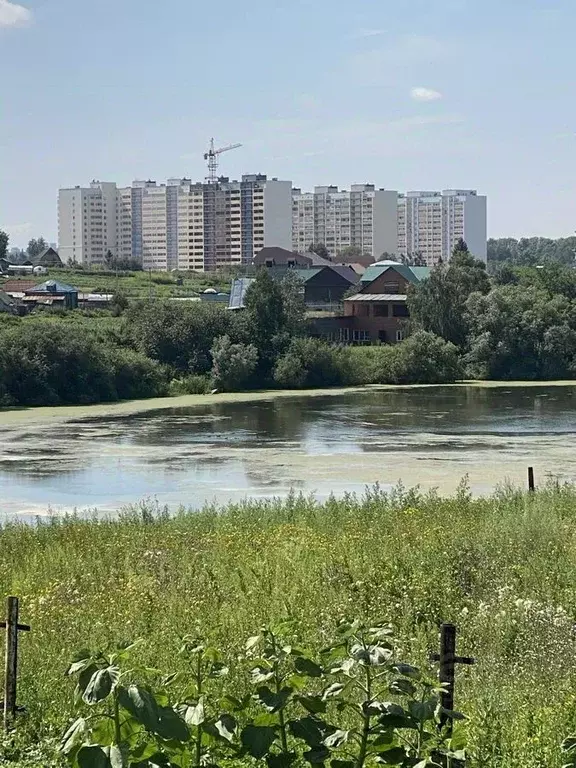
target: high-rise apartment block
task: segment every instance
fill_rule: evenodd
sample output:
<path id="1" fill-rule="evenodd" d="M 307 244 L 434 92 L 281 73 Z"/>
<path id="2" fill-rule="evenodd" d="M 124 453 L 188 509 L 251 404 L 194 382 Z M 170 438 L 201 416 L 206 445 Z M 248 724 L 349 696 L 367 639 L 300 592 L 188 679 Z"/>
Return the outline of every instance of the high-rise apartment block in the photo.
<path id="1" fill-rule="evenodd" d="M 323 243 L 332 257 L 353 246 L 376 261 L 386 256 L 418 258 L 429 265 L 448 260 L 456 242 L 463 237 L 474 257 L 487 261 L 486 197 L 473 190 L 449 190 L 441 192 L 410 192 L 403 194 L 366 184 L 352 185 L 348 192 L 335 186 L 320 186 L 309 192 L 293 189 L 291 181 L 281 181 L 257 174 L 243 176 L 241 181 L 231 181 L 223 177 L 212 183 L 197 183 L 185 178 L 169 179 L 164 185 L 151 181 L 134 181 L 130 187 L 119 188 L 115 183 L 94 181 L 86 188 L 60 189 L 58 204 L 59 249 L 62 260 L 89 265 L 104 263 L 109 252 L 116 257 L 136 260 L 147 270 L 212 270 L 230 264 L 250 264 L 255 254 L 264 246 L 275 246 L 300 252 L 306 251 L 312 243 Z"/>
<path id="2" fill-rule="evenodd" d="M 487 261 L 487 201 L 485 196 L 479 196 L 475 190 L 447 190 L 442 192 L 416 191 L 400 195 L 398 199 L 398 252 L 399 256 L 418 257 L 431 266 L 449 259 L 455 244 L 461 238 L 465 240 L 472 255 L 485 262 Z"/>
<path id="3" fill-rule="evenodd" d="M 313 192 L 303 192 L 299 189 L 293 189 L 292 206 L 292 246 L 295 251 L 305 252 L 312 243 L 323 243 L 332 257 L 349 247 L 356 246 L 376 260 L 384 254 L 396 255 L 398 240 L 397 226 L 398 192 L 379 189 L 370 184 L 351 185 L 350 191 L 339 191 L 337 186 L 316 186 Z"/>
<path id="4" fill-rule="evenodd" d="M 113 183 L 94 182 L 87 188 L 61 189 L 59 195 L 59 241 L 61 258 L 85 264 L 99 264 L 104 262 L 109 250 L 116 257 L 137 259 L 145 269 L 165 270 L 178 269 L 208 270 L 231 264 L 248 264 L 262 247 L 270 244 L 290 249 L 292 242 L 291 210 L 292 200 L 292 183 L 257 175 L 244 175 L 241 181 L 230 181 L 223 177 L 215 183 L 194 183 L 189 179 L 169 179 L 165 185 L 150 181 L 134 181 L 131 187 L 119 188 Z"/>

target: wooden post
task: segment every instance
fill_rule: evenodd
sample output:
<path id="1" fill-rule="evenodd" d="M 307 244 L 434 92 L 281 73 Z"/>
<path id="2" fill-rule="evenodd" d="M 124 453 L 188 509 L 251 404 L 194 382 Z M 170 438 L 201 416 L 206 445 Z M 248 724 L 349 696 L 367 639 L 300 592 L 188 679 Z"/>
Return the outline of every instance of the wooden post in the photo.
<path id="1" fill-rule="evenodd" d="M 7 599 L 7 606 L 6 621 L 0 621 L 0 628 L 6 628 L 5 664 L 4 707 L 4 729 L 8 730 L 15 716 L 17 709 L 17 673 L 18 651 L 18 631 L 30 631 L 30 626 L 18 624 L 19 612 L 19 599 L 10 595 Z"/>
<path id="2" fill-rule="evenodd" d="M 452 712 L 454 708 L 455 664 L 461 664 L 470 665 L 475 663 L 473 657 L 462 657 L 456 655 L 456 636 L 457 630 L 455 625 L 450 623 L 442 623 L 440 630 L 440 654 L 432 654 L 431 659 L 440 663 L 439 674 L 439 681 L 444 689 L 441 695 L 441 706 L 446 712 L 441 713 L 440 728 L 447 726 L 448 734 L 451 735 L 453 726 L 452 717 L 447 712 Z"/>
<path id="3" fill-rule="evenodd" d="M 17 679 L 17 654 L 18 632 L 18 622 L 19 602 L 17 597 L 8 597 L 7 602 L 6 625 L 5 677 L 4 712 L 4 727 L 7 731 L 9 726 L 15 715 L 16 707 Z"/>
<path id="4" fill-rule="evenodd" d="M 535 488 L 534 471 L 533 467 L 528 467 L 528 488 L 529 492 L 535 492 Z"/>

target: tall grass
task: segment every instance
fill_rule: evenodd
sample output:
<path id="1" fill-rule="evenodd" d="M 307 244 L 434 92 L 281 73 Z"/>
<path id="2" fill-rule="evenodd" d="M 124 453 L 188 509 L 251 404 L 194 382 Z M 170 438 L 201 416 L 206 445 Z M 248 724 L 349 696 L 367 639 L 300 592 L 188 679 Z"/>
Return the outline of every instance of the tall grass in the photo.
<path id="1" fill-rule="evenodd" d="M 457 705 L 468 717 L 473 768 L 558 768 L 560 739 L 576 728 L 576 489 L 552 486 L 531 496 L 506 488 L 487 499 L 472 499 L 464 485 L 452 499 L 400 489 L 387 495 L 374 488 L 361 499 L 349 496 L 320 503 L 311 498 L 293 496 L 283 501 L 252 502 L 170 518 L 147 505 L 127 511 L 116 521 L 40 521 L 34 528 L 12 523 L 0 531 L 0 595 L 15 594 L 22 597 L 22 619 L 33 626 L 23 641 L 19 699 L 30 711 L 20 728 L 33 741 L 59 730 L 73 710 L 71 685 L 63 678 L 66 663 L 74 649 L 143 637 L 142 660 L 166 672 L 177 671 L 179 636 L 199 628 L 229 656 L 232 688 L 238 679 L 235 659 L 246 638 L 263 624 L 288 614 L 297 619 L 302 641 L 317 649 L 332 635 L 335 623 L 342 615 L 393 622 L 401 656 L 426 666 L 429 652 L 437 648 L 439 622 L 454 621 L 460 629 L 459 650 L 478 659 L 474 667 L 458 670 Z"/>

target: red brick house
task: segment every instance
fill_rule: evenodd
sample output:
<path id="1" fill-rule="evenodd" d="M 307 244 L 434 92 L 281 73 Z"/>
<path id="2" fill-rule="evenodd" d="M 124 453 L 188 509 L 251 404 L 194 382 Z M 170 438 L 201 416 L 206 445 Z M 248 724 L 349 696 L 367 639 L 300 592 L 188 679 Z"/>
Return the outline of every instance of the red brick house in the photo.
<path id="1" fill-rule="evenodd" d="M 409 284 L 415 284 L 429 276 L 430 269 L 426 267 L 412 267 L 384 260 L 368 267 L 358 286 L 358 292 L 344 300 L 344 315 L 316 325 L 317 335 L 337 341 L 368 344 L 383 343 L 395 343 L 403 339 L 409 314 L 407 303 L 407 292 Z"/>

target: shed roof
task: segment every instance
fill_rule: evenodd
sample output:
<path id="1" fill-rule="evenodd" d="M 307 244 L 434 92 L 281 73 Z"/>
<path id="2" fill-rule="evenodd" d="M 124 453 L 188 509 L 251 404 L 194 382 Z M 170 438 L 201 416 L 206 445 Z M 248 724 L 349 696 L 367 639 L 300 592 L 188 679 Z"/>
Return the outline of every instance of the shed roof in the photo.
<path id="1" fill-rule="evenodd" d="M 368 267 L 361 278 L 361 282 L 365 284 L 371 282 L 379 277 L 388 270 L 392 269 L 396 271 L 411 283 L 417 283 L 429 277 L 431 269 L 430 267 L 413 267 L 403 264 L 376 264 Z"/>
<path id="2" fill-rule="evenodd" d="M 78 293 L 78 289 L 56 280 L 48 280 L 26 291 L 28 293 Z"/>
<path id="3" fill-rule="evenodd" d="M 407 300 L 407 296 L 402 294 L 366 294 L 360 293 L 346 299 L 343 301 L 352 301 L 356 302 L 360 301 L 367 302 L 388 302 L 392 301 L 399 302 L 404 302 Z"/>

